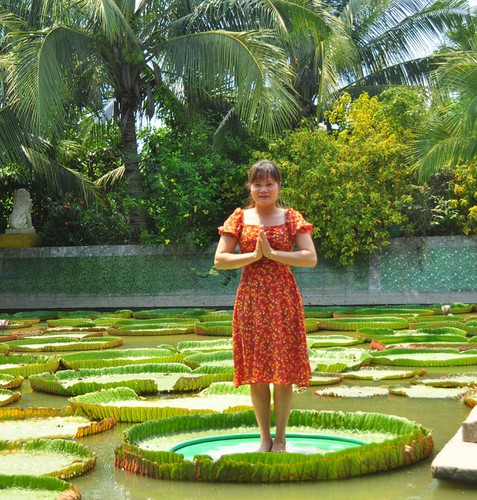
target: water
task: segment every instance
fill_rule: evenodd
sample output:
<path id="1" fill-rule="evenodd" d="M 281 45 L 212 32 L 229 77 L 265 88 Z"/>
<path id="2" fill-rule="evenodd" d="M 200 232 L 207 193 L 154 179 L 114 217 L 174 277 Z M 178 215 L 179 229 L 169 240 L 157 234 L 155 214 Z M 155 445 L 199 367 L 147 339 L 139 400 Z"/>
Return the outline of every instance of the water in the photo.
<path id="1" fill-rule="evenodd" d="M 430 465 L 433 458 L 457 431 L 470 410 L 457 400 L 443 400 L 413 399 L 397 396 L 366 398 L 318 398 L 313 395 L 314 387 L 294 397 L 294 408 L 328 410 L 377 412 L 405 417 L 431 429 L 434 441 L 434 452 L 430 458 L 410 467 L 344 480 L 304 483 L 262 484 L 201 483 L 164 481 L 143 477 L 117 469 L 114 465 L 114 450 L 120 444 L 123 432 L 130 424 L 119 424 L 112 430 L 78 440 L 97 453 L 97 466 L 86 474 L 71 481 L 78 486 L 85 500 L 145 500 L 149 499 L 190 500 L 213 500 L 225 497 L 229 500 L 262 500 L 267 497 L 277 500 L 302 500 L 316 498 L 321 500 L 364 499 L 394 500 L 431 499 L 435 500 L 476 499 L 476 486 L 433 479 L 430 470 Z M 37 406 L 62 408 L 67 405 L 67 398 L 31 391 L 28 381 L 24 381 L 21 400 L 14 405 L 22 407 Z M 197 339 L 194 335 L 145 337 L 125 337 L 122 348 L 155 347 L 162 343 L 176 345 L 178 341 Z M 438 376 L 447 373 L 463 373 L 475 371 L 477 367 L 428 368 L 428 376 Z M 407 383 L 406 381 L 387 381 L 378 383 L 384 385 L 395 385 Z M 349 385 L 369 384 L 374 382 L 349 381 Z"/>

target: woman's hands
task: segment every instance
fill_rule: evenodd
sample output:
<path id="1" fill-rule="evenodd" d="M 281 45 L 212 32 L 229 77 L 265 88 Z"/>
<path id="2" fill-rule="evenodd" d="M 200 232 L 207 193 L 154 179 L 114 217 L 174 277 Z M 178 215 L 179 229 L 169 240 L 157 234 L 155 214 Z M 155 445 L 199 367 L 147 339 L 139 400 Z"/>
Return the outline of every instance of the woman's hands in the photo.
<path id="1" fill-rule="evenodd" d="M 272 249 L 266 235 L 263 224 L 260 227 L 258 241 L 260 245 L 262 253 L 264 257 L 270 258 L 272 254 Z"/>

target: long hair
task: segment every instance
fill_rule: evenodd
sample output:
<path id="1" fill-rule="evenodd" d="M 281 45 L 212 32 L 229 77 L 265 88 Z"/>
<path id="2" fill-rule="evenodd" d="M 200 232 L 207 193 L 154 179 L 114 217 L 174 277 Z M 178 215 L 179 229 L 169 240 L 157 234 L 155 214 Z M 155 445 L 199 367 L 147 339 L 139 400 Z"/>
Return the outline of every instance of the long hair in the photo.
<path id="1" fill-rule="evenodd" d="M 269 160 L 259 160 L 250 168 L 248 176 L 248 184 L 249 188 L 253 183 L 257 181 L 261 181 L 269 178 L 278 183 L 279 187 L 281 187 L 282 179 L 281 173 L 279 169 L 275 163 Z M 250 194 L 247 203 L 247 208 L 253 208 L 255 204 Z M 278 203 L 279 207 L 280 205 L 279 201 Z"/>

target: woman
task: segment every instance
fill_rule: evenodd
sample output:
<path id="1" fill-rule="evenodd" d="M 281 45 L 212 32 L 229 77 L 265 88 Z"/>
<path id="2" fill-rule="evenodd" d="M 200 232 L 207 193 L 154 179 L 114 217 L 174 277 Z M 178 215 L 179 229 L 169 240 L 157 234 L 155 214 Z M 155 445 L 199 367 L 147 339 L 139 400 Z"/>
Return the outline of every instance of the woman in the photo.
<path id="1" fill-rule="evenodd" d="M 286 452 L 285 433 L 292 402 L 292 385 L 307 386 L 311 376 L 306 339 L 305 321 L 301 296 L 290 266 L 314 267 L 318 261 L 311 236 L 312 228 L 296 210 L 279 207 L 278 200 L 281 183 L 281 175 L 276 165 L 269 160 L 261 160 L 252 166 L 249 173 L 250 204 L 247 209 L 237 208 L 219 230 L 220 238 L 215 256 L 214 265 L 219 269 L 234 269 L 243 267 L 242 277 L 238 289 L 234 309 L 233 326 L 234 380 L 236 386 L 250 383 L 252 402 L 260 432 L 260 451 Z M 274 385 L 273 396 L 276 430 L 273 440 L 270 429 L 270 413 L 271 399 L 270 384 Z M 240 253 L 234 253 L 238 245 Z"/>

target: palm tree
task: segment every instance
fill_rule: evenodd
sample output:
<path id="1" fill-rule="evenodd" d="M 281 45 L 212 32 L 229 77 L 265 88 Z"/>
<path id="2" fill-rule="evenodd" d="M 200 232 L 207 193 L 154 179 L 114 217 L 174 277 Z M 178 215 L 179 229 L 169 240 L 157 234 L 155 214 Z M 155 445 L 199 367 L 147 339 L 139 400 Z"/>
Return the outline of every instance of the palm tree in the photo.
<path id="1" fill-rule="evenodd" d="M 277 130 L 285 125 L 296 111 L 296 102 L 289 88 L 292 73 L 283 50 L 275 44 L 274 32 L 269 29 L 238 31 L 233 14 L 244 10 L 248 2 L 217 2 L 213 9 L 195 0 L 144 0 L 137 5 L 135 0 L 7 0 L 0 11 L 4 37 L 8 43 L 8 54 L 2 61 L 7 74 L 7 104 L 0 112 L 0 131 L 9 132 L 2 136 L 0 146 L 2 151 L 17 156 L 13 151 L 29 151 L 28 162 L 45 161 L 45 139 L 50 145 L 58 142 L 68 121 L 76 109 L 101 111 L 106 100 L 113 100 L 115 116 L 121 128 L 125 170 L 129 194 L 132 200 L 139 200 L 142 192 L 138 159 L 136 120 L 138 114 L 145 111 L 151 116 L 154 110 L 153 89 L 172 89 L 183 94 L 190 90 L 232 102 L 240 119 L 260 132 Z M 131 241 L 137 241 L 143 222 L 142 211 L 134 204 L 128 213 L 132 230 Z M 226 13 L 221 19 L 210 20 L 221 13 Z"/>
<path id="2" fill-rule="evenodd" d="M 435 71 L 433 81 L 437 104 L 433 108 L 426 126 L 425 132 L 417 142 L 414 157 L 422 180 L 426 180 L 439 171 L 457 164 L 475 161 L 477 154 L 477 20 L 473 17 L 468 24 L 463 25 L 449 36 L 453 43 L 440 53 L 444 61 Z"/>
<path id="3" fill-rule="evenodd" d="M 307 109 L 322 117 L 321 113 L 329 104 L 329 97 L 333 97 L 345 90 L 350 93 L 358 94 L 365 90 L 371 93 L 377 93 L 390 85 L 427 85 L 430 70 L 435 66 L 436 61 L 433 54 L 436 46 L 448 30 L 459 25 L 468 13 L 467 0 L 324 0 L 333 10 L 342 23 L 347 39 L 352 41 L 352 54 L 343 55 L 343 37 L 330 39 L 319 48 L 312 41 L 306 45 L 302 56 L 292 59 L 297 62 L 294 67 L 297 78 L 295 88 L 302 97 Z M 335 76 L 327 81 L 322 76 L 332 73 Z"/>

